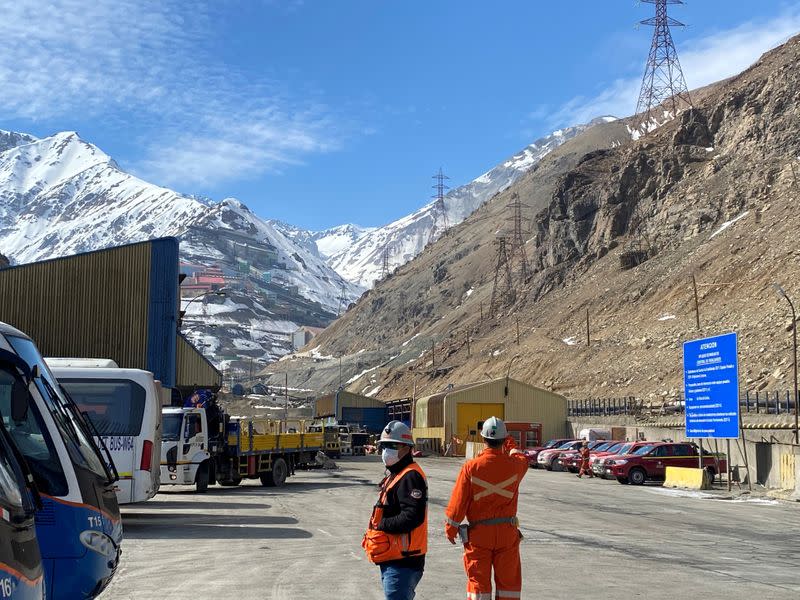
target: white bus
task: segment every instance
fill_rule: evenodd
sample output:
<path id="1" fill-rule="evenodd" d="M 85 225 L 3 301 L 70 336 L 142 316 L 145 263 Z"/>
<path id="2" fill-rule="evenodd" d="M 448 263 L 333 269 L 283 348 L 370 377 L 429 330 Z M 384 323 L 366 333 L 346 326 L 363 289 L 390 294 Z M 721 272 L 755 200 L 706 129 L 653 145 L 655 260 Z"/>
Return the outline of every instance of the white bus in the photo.
<path id="1" fill-rule="evenodd" d="M 161 430 L 161 394 L 160 385 L 149 371 L 117 368 L 111 366 L 88 366 L 93 361 L 47 358 L 47 362 L 59 382 L 94 425 L 109 451 L 119 475 L 117 494 L 119 504 L 143 502 L 153 497 L 158 491 L 160 483 Z M 104 361 L 95 361 L 99 365 Z"/>

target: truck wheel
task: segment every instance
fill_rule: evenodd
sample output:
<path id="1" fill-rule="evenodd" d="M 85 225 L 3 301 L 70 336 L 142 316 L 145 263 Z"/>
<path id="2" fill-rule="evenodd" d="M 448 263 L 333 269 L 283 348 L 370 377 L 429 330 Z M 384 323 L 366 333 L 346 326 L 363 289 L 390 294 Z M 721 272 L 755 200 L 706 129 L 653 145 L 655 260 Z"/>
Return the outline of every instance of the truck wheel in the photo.
<path id="1" fill-rule="evenodd" d="M 714 467 L 706 467 L 706 471 L 708 472 L 709 480 L 713 483 L 716 477 L 716 471 Z"/>
<path id="2" fill-rule="evenodd" d="M 221 480 L 218 482 L 221 486 L 228 487 L 233 487 L 238 486 L 241 482 L 242 481 L 241 477 L 237 477 L 237 478 L 226 480 Z"/>
<path id="3" fill-rule="evenodd" d="M 617 477 L 617 481 L 621 484 L 627 484 L 629 483 L 628 478 L 619 476 L 621 477 Z"/>
<path id="4" fill-rule="evenodd" d="M 553 462 L 551 461 L 547 463 L 546 464 L 545 466 L 546 470 L 551 471 L 553 470 Z"/>
<path id="5" fill-rule="evenodd" d="M 203 493 L 207 492 L 209 484 L 209 466 L 207 462 L 203 462 L 199 467 L 196 476 L 196 489 L 197 493 Z"/>
<path id="6" fill-rule="evenodd" d="M 646 473 L 643 469 L 639 468 L 635 468 L 630 471 L 628 476 L 629 482 L 633 485 L 643 485 L 647 479 Z"/>
<path id="7" fill-rule="evenodd" d="M 278 458 L 273 462 L 271 471 L 261 474 L 260 478 L 262 485 L 270 487 L 279 487 L 284 484 L 288 474 L 288 467 L 286 462 L 283 458 Z"/>

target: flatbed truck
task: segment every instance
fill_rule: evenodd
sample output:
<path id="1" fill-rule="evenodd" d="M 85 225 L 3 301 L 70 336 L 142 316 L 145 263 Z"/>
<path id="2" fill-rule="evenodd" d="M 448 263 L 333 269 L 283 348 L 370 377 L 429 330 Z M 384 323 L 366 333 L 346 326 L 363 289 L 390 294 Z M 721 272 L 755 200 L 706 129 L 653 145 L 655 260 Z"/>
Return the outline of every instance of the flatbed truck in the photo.
<path id="1" fill-rule="evenodd" d="M 256 479 L 266 486 L 282 486 L 297 468 L 314 465 L 317 453 L 324 449 L 324 432 L 283 432 L 282 422 L 263 419 L 232 417 L 213 403 L 209 406 L 188 408 L 166 407 L 162 408 L 162 422 L 161 485 L 194 485 L 199 493 L 205 492 L 210 484 L 218 483 L 223 486 L 236 486 L 246 479 Z"/>

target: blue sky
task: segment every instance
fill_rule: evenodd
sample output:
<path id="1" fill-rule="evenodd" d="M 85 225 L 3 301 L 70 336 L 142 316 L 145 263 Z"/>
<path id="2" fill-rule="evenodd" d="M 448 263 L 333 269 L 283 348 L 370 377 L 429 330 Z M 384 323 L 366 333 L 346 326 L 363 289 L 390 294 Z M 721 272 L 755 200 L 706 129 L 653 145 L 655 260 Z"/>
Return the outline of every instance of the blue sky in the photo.
<path id="1" fill-rule="evenodd" d="M 652 15 L 653 6 L 628 0 L 552 2 L 541 0 L 226 0 L 187 2 L 181 0 L 1 0 L 0 32 L 6 49 L 0 59 L 0 127 L 44 136 L 62 130 L 75 130 L 115 158 L 122 167 L 154 183 L 213 198 L 238 197 L 259 214 L 315 230 L 347 222 L 378 226 L 413 211 L 429 201 L 433 174 L 442 166 L 454 185 L 466 183 L 549 131 L 606 114 L 625 116 L 633 111 L 652 30 L 633 24 Z M 800 0 L 691 0 L 670 12 L 691 27 L 673 32 L 690 87 L 703 85 L 738 72 L 771 47 L 800 31 Z"/>

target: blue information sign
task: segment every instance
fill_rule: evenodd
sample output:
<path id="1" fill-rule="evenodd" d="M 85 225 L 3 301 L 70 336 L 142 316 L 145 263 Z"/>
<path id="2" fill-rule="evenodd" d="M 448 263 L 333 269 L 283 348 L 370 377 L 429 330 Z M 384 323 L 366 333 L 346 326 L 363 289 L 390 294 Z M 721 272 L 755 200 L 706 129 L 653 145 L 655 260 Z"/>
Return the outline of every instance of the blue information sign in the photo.
<path id="1" fill-rule="evenodd" d="M 713 337 L 685 342 L 683 346 L 686 434 L 686 438 L 739 438 L 739 396 L 737 334 L 731 333 Z"/>

